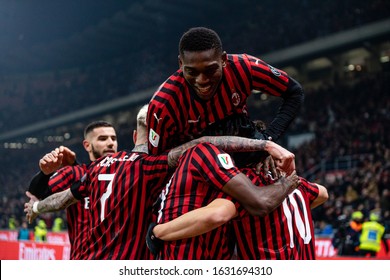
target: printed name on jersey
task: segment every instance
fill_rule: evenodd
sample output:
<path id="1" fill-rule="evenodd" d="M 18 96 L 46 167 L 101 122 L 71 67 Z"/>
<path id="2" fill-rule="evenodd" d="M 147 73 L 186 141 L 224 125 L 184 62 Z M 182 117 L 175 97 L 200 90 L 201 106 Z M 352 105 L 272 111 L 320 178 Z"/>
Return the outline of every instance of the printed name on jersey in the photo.
<path id="1" fill-rule="evenodd" d="M 234 167 L 233 161 L 232 160 L 229 154 L 218 154 L 218 159 L 221 164 L 225 169 L 229 169 Z"/>
<path id="2" fill-rule="evenodd" d="M 281 74 L 277 69 L 270 65 L 268 65 L 270 70 L 271 70 L 272 73 L 276 76 L 280 76 Z"/>
<path id="3" fill-rule="evenodd" d="M 152 129 L 150 129 L 149 134 L 149 141 L 154 147 L 158 147 L 160 136 Z"/>
<path id="4" fill-rule="evenodd" d="M 89 204 L 90 202 L 89 197 L 84 197 L 84 209 L 88 209 L 87 210 L 89 209 Z"/>
<path id="5" fill-rule="evenodd" d="M 136 154 L 133 154 L 130 156 L 126 155 L 122 158 L 115 158 L 108 156 L 102 160 L 99 164 L 99 166 L 106 167 L 107 167 L 116 162 L 120 162 L 133 161 L 140 155 Z"/>
<path id="6" fill-rule="evenodd" d="M 238 106 L 239 105 L 241 100 L 240 101 L 240 97 L 238 93 L 236 92 L 235 91 L 232 95 L 232 102 L 234 106 Z"/>

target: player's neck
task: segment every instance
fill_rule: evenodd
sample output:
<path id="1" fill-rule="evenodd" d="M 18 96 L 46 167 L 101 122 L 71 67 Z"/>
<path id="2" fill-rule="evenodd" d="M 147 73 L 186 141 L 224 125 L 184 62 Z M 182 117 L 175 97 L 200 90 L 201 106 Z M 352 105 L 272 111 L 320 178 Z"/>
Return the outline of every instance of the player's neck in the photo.
<path id="1" fill-rule="evenodd" d="M 136 145 L 135 146 L 132 151 L 135 152 L 149 153 L 148 152 L 148 148 L 146 143 L 142 144 Z"/>

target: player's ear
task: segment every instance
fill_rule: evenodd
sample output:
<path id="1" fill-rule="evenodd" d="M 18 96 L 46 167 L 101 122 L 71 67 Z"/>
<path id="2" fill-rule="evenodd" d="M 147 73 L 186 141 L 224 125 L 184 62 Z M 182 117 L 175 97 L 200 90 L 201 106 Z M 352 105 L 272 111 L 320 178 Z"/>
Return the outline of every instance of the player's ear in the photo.
<path id="1" fill-rule="evenodd" d="M 226 65 L 227 58 L 227 54 L 226 51 L 223 51 L 221 55 L 221 60 L 222 58 L 223 65 Z"/>
<path id="2" fill-rule="evenodd" d="M 179 54 L 178 56 L 178 63 L 180 68 L 181 68 L 183 63 L 182 62 L 181 56 Z"/>
<path id="3" fill-rule="evenodd" d="M 133 130 L 133 139 L 134 145 L 136 143 L 137 139 L 137 130 Z"/>
<path id="4" fill-rule="evenodd" d="M 83 140 L 83 144 L 84 148 L 88 153 L 90 149 L 90 145 L 89 141 L 85 140 Z"/>

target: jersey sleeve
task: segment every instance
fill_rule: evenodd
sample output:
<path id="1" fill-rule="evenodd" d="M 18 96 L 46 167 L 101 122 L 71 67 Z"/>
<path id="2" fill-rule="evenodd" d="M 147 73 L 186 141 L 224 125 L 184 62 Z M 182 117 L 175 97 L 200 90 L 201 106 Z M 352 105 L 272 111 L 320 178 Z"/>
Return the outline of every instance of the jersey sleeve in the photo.
<path id="1" fill-rule="evenodd" d="M 235 176 L 240 173 L 237 167 L 235 166 L 231 156 L 213 145 L 208 143 L 203 143 L 196 146 L 190 151 L 192 172 L 211 186 L 216 188 L 220 190 Z M 185 157 L 181 160 L 185 162 Z"/>
<path id="2" fill-rule="evenodd" d="M 318 186 L 314 183 L 308 181 L 304 178 L 300 177 L 301 185 L 301 189 L 305 191 L 309 200 L 310 204 L 317 198 L 319 194 L 319 190 Z"/>
<path id="3" fill-rule="evenodd" d="M 90 187 L 89 189 L 90 182 L 89 173 L 87 172 L 85 173 L 84 173 L 82 177 L 74 182 L 69 186 L 71 190 L 73 196 L 78 200 L 80 200 L 84 198 L 85 197 L 89 196 L 90 192 Z"/>
<path id="4" fill-rule="evenodd" d="M 78 165 L 76 166 L 66 166 L 60 169 L 50 177 L 50 179 L 48 183 L 51 193 L 55 193 L 60 192 L 67 189 L 71 187 L 73 183 L 74 183 L 81 179 L 85 171 L 82 166 Z"/>
<path id="5" fill-rule="evenodd" d="M 142 161 L 143 174 L 146 174 L 146 179 L 149 183 L 146 185 L 150 188 L 149 193 L 156 198 L 164 186 L 164 185 L 168 180 L 170 174 L 171 176 L 168 164 L 168 153 L 166 152 L 162 154 L 157 156 L 146 156 Z"/>
<path id="6" fill-rule="evenodd" d="M 35 196 L 40 199 L 43 199 L 47 197 L 51 194 L 51 191 L 48 184 L 51 176 L 50 175 L 46 175 L 41 171 L 37 173 L 36 173 L 32 179 L 28 188 L 28 191 Z"/>
<path id="7" fill-rule="evenodd" d="M 262 60 L 253 56 L 247 55 L 250 63 L 251 72 L 253 81 L 252 82 L 252 89 L 258 90 L 265 93 L 276 96 L 282 96 L 286 91 L 288 87 L 289 81 L 289 77 L 287 73 L 268 64 Z"/>
<path id="8" fill-rule="evenodd" d="M 169 140 L 173 135 L 175 133 L 176 129 L 175 125 L 172 124 L 172 117 L 170 116 L 169 105 L 166 104 L 165 93 L 160 88 L 155 94 L 149 104 L 147 117 L 148 137 L 148 150 L 150 155 L 158 155 L 172 147 L 169 144 Z"/>

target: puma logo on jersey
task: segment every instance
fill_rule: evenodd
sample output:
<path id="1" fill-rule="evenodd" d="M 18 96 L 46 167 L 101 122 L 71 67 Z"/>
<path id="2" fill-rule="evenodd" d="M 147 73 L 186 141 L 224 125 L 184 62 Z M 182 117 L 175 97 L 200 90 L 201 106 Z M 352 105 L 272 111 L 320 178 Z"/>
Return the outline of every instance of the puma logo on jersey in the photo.
<path id="1" fill-rule="evenodd" d="M 157 121 L 158 124 L 161 119 L 162 121 L 162 118 L 158 118 L 157 114 L 155 113 L 154 112 L 154 116 Z"/>

